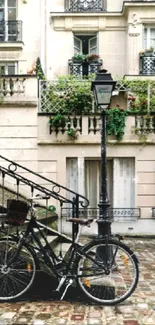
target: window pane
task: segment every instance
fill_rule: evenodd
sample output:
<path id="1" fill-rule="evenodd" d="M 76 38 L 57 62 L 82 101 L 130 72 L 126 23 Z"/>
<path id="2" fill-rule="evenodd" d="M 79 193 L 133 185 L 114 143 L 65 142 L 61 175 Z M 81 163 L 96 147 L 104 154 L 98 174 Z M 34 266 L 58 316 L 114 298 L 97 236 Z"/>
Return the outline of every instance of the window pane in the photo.
<path id="1" fill-rule="evenodd" d="M 4 7 L 4 0 L 0 0 L 0 7 Z"/>
<path id="2" fill-rule="evenodd" d="M 16 9 L 15 8 L 13 9 L 8 9 L 8 20 L 16 20 Z"/>
<path id="3" fill-rule="evenodd" d="M 0 75 L 5 75 L 5 66 L 0 65 Z"/>
<path id="4" fill-rule="evenodd" d="M 90 48 L 98 46 L 97 45 L 97 38 L 95 37 L 91 39 L 90 40 Z"/>
<path id="5" fill-rule="evenodd" d="M 0 9 L 0 21 L 3 21 L 4 19 L 4 9 Z"/>
<path id="6" fill-rule="evenodd" d="M 151 28 L 150 37 L 151 37 L 150 42 L 150 46 L 154 48 L 155 50 L 155 29 L 153 28 Z"/>
<path id="7" fill-rule="evenodd" d="M 147 47 L 147 29 L 145 27 L 144 32 L 144 49 L 148 48 Z"/>
<path id="8" fill-rule="evenodd" d="M 16 7 L 16 0 L 8 0 L 8 7 Z M 3 1 L 4 1 L 5 0 L 3 0 Z"/>
<path id="9" fill-rule="evenodd" d="M 8 75 L 14 75 L 15 73 L 15 64 L 13 63 L 11 64 L 9 64 L 8 67 Z"/>

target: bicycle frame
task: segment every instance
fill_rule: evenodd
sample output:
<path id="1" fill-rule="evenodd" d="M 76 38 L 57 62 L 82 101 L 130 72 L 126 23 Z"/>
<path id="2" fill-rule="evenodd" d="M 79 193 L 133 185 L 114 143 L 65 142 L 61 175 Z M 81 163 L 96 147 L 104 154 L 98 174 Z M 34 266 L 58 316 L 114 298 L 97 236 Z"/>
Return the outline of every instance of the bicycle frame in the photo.
<path id="1" fill-rule="evenodd" d="M 72 279 L 76 278 L 81 276 L 76 274 L 74 274 L 74 268 L 76 265 L 76 260 L 74 260 L 74 256 L 75 258 L 78 256 L 83 257 L 81 256 L 89 257 L 90 260 L 97 266 L 101 267 L 100 263 L 89 255 L 87 254 L 79 244 L 73 241 L 72 241 L 70 249 L 71 253 L 71 254 L 67 263 L 66 263 L 57 256 L 49 244 L 43 232 L 40 228 L 41 228 L 37 223 L 36 219 L 32 216 L 30 221 L 29 222 L 26 230 L 23 235 L 19 237 L 19 239 L 18 248 L 16 253 L 12 260 L 8 263 L 8 267 L 10 266 L 14 258 L 16 258 L 23 244 L 26 243 L 30 246 L 34 253 L 37 259 L 37 255 L 36 250 L 42 254 L 45 263 L 49 266 L 51 270 L 57 278 L 62 278 L 63 275 L 67 279 Z M 46 250 L 40 240 L 40 239 L 36 233 L 35 233 L 34 229 L 37 229 L 41 237 L 45 242 Z M 61 269 L 59 271 L 58 265 L 61 263 L 62 266 L 65 266 L 65 274 L 60 273 Z M 34 243 L 36 242 L 37 246 L 34 245 L 28 242 L 28 239 L 31 234 Z M 106 273 L 106 267 L 102 266 L 102 275 L 103 273 L 103 269 Z M 89 274 L 88 277 L 93 275 L 94 274 Z"/>

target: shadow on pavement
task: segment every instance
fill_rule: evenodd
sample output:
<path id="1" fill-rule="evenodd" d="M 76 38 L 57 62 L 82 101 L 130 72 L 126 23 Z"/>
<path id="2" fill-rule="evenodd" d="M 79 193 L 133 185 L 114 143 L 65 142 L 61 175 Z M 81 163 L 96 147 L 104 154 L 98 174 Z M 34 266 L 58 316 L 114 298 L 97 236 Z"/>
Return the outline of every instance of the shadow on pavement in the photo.
<path id="1" fill-rule="evenodd" d="M 46 273 L 42 271 L 38 271 L 36 274 L 35 279 L 32 286 L 20 299 L 20 301 L 24 301 L 31 300 L 31 301 L 35 300 L 59 300 L 59 294 L 57 294 L 53 291 L 56 289 L 57 285 L 57 279 Z M 65 296 L 63 300 L 71 302 L 81 302 L 92 305 L 96 304 L 90 300 L 89 299 L 82 291 L 79 287 L 76 287 L 70 286 L 67 291 Z"/>

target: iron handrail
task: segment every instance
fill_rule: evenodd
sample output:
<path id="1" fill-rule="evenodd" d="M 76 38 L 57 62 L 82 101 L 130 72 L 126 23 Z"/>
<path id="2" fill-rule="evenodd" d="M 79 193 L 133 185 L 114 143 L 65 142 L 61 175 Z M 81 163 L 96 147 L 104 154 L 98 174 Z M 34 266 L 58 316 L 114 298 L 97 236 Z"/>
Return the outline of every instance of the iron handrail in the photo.
<path id="1" fill-rule="evenodd" d="M 79 203 L 82 207 L 86 207 L 90 204 L 87 198 L 80 194 L 75 192 L 76 191 L 71 190 L 66 187 L 46 178 L 45 176 L 40 175 L 37 173 L 11 160 L 0 155 L 0 159 L 2 159 L 10 163 L 7 168 L 0 166 L 0 171 L 2 172 L 2 176 L 5 177 L 5 173 L 6 174 L 14 178 L 18 181 L 18 185 L 21 181 L 25 184 L 29 185 L 32 189 L 36 189 L 48 195 L 61 202 L 61 204 L 66 203 L 70 203 L 74 206 L 79 206 Z M 28 172 L 38 177 L 42 180 L 46 181 L 52 185 L 53 185 L 52 190 L 50 190 L 47 188 L 17 173 L 17 168 L 20 168 L 27 172 Z M 61 189 L 64 190 L 72 195 L 73 197 L 74 198 L 70 199 L 61 194 L 60 193 Z"/>

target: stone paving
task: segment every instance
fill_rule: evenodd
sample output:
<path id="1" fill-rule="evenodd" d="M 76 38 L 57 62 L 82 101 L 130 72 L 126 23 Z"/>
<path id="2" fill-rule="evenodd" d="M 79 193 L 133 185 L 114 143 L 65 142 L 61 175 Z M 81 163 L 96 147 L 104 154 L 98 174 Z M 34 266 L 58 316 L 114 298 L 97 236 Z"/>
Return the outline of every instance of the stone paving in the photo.
<path id="1" fill-rule="evenodd" d="M 0 325 L 60 325 L 141 325 L 155 325 L 155 239 L 131 239 L 131 238 L 124 241 L 136 252 L 140 262 L 140 278 L 138 286 L 133 295 L 127 300 L 125 302 L 114 307 L 106 307 L 91 303 L 73 297 L 71 302 L 71 297 L 61 302 L 59 301 L 41 299 L 41 296 L 36 299 L 30 298 L 26 300 L 12 303 L 0 303 Z"/>

